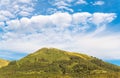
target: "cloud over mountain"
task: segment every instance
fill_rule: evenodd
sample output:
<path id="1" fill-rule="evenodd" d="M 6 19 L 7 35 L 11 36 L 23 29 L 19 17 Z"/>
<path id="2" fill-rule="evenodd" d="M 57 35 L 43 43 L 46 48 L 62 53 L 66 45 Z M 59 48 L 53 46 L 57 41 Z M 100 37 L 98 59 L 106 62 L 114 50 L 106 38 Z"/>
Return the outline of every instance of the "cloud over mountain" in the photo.
<path id="1" fill-rule="evenodd" d="M 111 35 L 105 36 L 107 35 L 99 36 L 100 34 L 104 34 L 104 30 L 106 30 L 106 26 L 115 19 L 116 15 L 117 14 L 111 13 L 93 13 L 93 14 L 86 12 L 81 12 L 72 14 L 66 13 L 68 12 L 64 13 L 59 12 L 51 15 L 41 15 L 33 16 L 30 18 L 24 17 L 20 19 L 11 20 L 6 22 L 6 25 L 8 26 L 1 26 L 2 31 L 3 31 L 0 35 L 0 49 L 3 50 L 7 50 L 17 52 L 31 52 L 36 50 L 40 48 L 41 47 L 53 47 L 60 48 L 68 50 L 77 51 L 82 51 L 92 55 L 94 55 L 103 58 L 111 58 L 114 52 L 112 51 L 118 49 L 119 51 L 119 41 L 118 39 L 119 35 Z M 109 55 L 104 52 L 107 52 L 110 51 Z M 115 53 L 117 54 L 113 56 L 118 56 L 118 53 Z M 114 58 L 117 59 L 118 59 L 118 57 Z M 102 53 L 102 57 L 101 56 Z"/>

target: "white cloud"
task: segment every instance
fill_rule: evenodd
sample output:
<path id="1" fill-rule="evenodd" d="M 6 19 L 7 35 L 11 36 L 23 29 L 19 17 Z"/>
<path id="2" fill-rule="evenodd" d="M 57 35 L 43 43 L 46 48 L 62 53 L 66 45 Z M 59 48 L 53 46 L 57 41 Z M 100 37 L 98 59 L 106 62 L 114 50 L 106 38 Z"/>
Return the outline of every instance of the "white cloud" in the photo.
<path id="1" fill-rule="evenodd" d="M 0 0 L 0 18 L 3 18 L 1 19 L 0 20 L 1 21 L 5 21 L 17 18 L 20 16 L 22 17 L 32 15 L 32 13 L 34 10 L 33 6 L 34 8 L 34 2 L 31 0 Z"/>
<path id="2" fill-rule="evenodd" d="M 4 23 L 2 22 L 0 22 L 0 27 L 4 26 Z"/>
<path id="3" fill-rule="evenodd" d="M 13 18 L 15 16 L 13 14 L 8 11 L 1 10 L 0 13 L 0 15 L 2 15 L 6 17 L 10 17 Z"/>
<path id="4" fill-rule="evenodd" d="M 52 21 L 52 23 L 57 26 L 62 27 L 66 27 L 70 26 L 72 19 L 71 15 L 67 13 L 58 13 L 51 15 L 50 21 L 51 19 Z M 67 18 L 66 19 L 66 17 L 67 17 Z"/>
<path id="5" fill-rule="evenodd" d="M 14 15 L 12 14 L 8 11 L 1 10 L 0 13 L 0 21 L 3 22 L 1 21 L 6 21 L 12 18 L 14 18 Z"/>
<path id="6" fill-rule="evenodd" d="M 1 25 L 5 24 L 2 22 L 0 23 L 1 27 L 3 30 L 4 31 L 2 35 L 0 35 L 0 50 L 10 51 L 17 52 L 23 52 L 27 53 L 32 52 L 42 47 L 53 47 L 67 50 L 74 51 L 83 52 L 87 54 L 93 55 L 101 58 L 108 59 L 120 59 L 118 55 L 120 54 L 120 48 L 119 50 L 120 42 L 120 37 L 119 33 L 118 35 L 104 35 L 104 30 L 105 30 L 108 23 L 112 22 L 112 20 L 114 20 L 116 16 L 114 13 L 93 13 L 93 14 L 86 12 L 70 14 L 68 13 L 58 13 L 60 12 L 50 15 L 41 15 L 33 16 L 32 18 L 28 18 L 24 17 L 19 20 L 18 19 L 12 20 L 6 22 L 6 24 L 9 25 L 5 27 Z M 95 30 L 91 30 L 92 27 Z"/>
<path id="7" fill-rule="evenodd" d="M 97 28 L 95 32 L 96 33 L 98 33 L 104 30 L 105 28 L 106 30 L 106 24 L 108 24 L 108 23 L 113 21 L 116 17 L 117 16 L 113 13 L 108 14 L 110 13 L 94 13 L 93 16 L 94 17 L 90 19 L 93 23 L 94 24 L 98 27 Z"/>
<path id="8" fill-rule="evenodd" d="M 1 22 L 4 21 L 10 20 L 8 19 L 11 18 L 9 19 L 14 18 L 14 15 L 9 12 L 10 11 L 5 11 L 1 10 L 0 13 L 0 20 Z"/>
<path id="9" fill-rule="evenodd" d="M 104 5 L 106 3 L 103 1 L 96 1 L 96 2 L 92 4 L 94 5 Z"/>
<path id="10" fill-rule="evenodd" d="M 114 13 L 108 14 L 110 13 L 94 13 L 93 16 L 94 17 L 90 20 L 94 21 L 92 22 L 99 26 L 100 25 L 105 23 L 110 22 L 117 17 L 115 15 Z"/>
<path id="11" fill-rule="evenodd" d="M 83 5 L 83 4 L 88 4 L 86 0 L 54 0 L 54 1 L 51 1 L 49 3 L 52 7 L 55 7 L 55 8 L 52 8 L 52 9 L 51 8 L 46 9 L 50 12 L 51 9 L 51 12 L 53 12 L 52 14 L 55 13 L 56 11 L 65 12 L 67 11 L 67 12 L 73 13 L 75 11 L 75 9 L 73 9 L 73 6 L 76 6 L 76 5 Z M 55 11 L 55 12 L 54 11 Z"/>
<path id="12" fill-rule="evenodd" d="M 62 12 L 66 12 L 64 11 L 66 10 L 70 12 L 74 12 L 73 9 L 69 8 L 65 6 L 61 6 L 57 8 Z"/>
<path id="13" fill-rule="evenodd" d="M 88 21 L 89 23 L 89 18 L 93 17 L 91 16 L 93 15 L 87 12 L 82 12 L 84 13 L 77 13 L 73 14 L 73 19 L 75 24 L 81 24 L 79 23 L 87 24 Z"/>
<path id="14" fill-rule="evenodd" d="M 10 2 L 10 0 L 0 0 L 0 4 L 3 5 L 8 5 Z"/>
<path id="15" fill-rule="evenodd" d="M 79 0 L 75 3 L 78 4 L 86 4 L 88 3 L 84 0 Z"/>
<path id="16" fill-rule="evenodd" d="M 8 20 L 8 18 L 4 17 L 6 16 L 0 15 L 0 22 L 2 22 Z"/>
<path id="17" fill-rule="evenodd" d="M 58 7 L 63 6 L 71 6 L 69 4 L 64 1 L 57 1 L 54 5 Z"/>
<path id="18" fill-rule="evenodd" d="M 30 3 L 32 1 L 30 0 L 18 0 L 18 2 L 25 3 Z"/>
<path id="19" fill-rule="evenodd" d="M 83 12 L 83 13 L 75 13 L 75 14 L 73 14 L 73 25 L 76 26 L 77 29 L 78 29 L 77 31 L 86 31 L 89 28 L 88 23 L 92 22 L 89 20 L 89 18 L 92 18 L 92 14 L 86 12 Z M 77 27 L 78 26 L 78 27 Z M 76 31 L 76 30 L 75 31 Z"/>
<path id="20" fill-rule="evenodd" d="M 66 11 L 73 12 L 75 11 L 71 8 L 72 4 L 71 3 L 75 0 L 55 0 L 55 1 L 51 3 L 51 5 L 56 7 L 55 10 L 57 9 L 57 11 L 65 12 Z M 48 8 L 48 10 L 49 10 L 49 9 Z"/>
<path id="21" fill-rule="evenodd" d="M 31 14 L 28 12 L 22 11 L 18 14 L 21 16 L 29 16 Z"/>

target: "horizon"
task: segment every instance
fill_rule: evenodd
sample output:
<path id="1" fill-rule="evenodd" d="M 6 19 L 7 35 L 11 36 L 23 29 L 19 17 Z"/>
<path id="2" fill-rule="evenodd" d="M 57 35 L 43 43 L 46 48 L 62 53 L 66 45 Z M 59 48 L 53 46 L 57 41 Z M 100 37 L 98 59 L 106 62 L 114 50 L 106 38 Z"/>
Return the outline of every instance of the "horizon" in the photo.
<path id="1" fill-rule="evenodd" d="M 120 4 L 119 6 L 120 1 L 108 0 L 104 1 L 104 0 L 62 0 L 31 0 L 0 0 L 0 58 L 11 60 L 16 60 L 21 58 L 43 47 L 52 47 L 68 51 L 78 52 L 99 58 L 103 60 L 120 66 L 120 47 L 120 15 Z"/>

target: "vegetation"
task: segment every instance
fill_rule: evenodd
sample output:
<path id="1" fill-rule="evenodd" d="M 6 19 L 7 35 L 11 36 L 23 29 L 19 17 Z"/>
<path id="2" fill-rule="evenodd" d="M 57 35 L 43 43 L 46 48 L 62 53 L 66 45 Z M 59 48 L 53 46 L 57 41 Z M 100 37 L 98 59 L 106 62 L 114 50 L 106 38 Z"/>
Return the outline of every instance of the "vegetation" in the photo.
<path id="1" fill-rule="evenodd" d="M 8 65 L 9 61 L 1 59 L 0 60 L 0 68 Z"/>
<path id="2" fill-rule="evenodd" d="M 13 61 L 9 63 L 9 65 L 0 69 L 0 77 L 3 78 L 119 78 L 120 76 L 120 67 L 115 65 L 114 65 L 104 62 L 101 60 L 94 57 L 89 56 L 82 54 L 75 53 L 69 52 L 64 51 L 53 48 L 47 49 L 49 48 L 42 48 L 36 52 L 29 55 L 17 61 Z"/>

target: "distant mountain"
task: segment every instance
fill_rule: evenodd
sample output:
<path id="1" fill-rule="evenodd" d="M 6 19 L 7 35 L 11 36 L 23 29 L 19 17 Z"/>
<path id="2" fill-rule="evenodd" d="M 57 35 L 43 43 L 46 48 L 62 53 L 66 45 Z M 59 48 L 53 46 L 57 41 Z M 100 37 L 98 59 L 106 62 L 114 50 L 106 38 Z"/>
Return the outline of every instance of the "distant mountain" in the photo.
<path id="1" fill-rule="evenodd" d="M 1 59 L 0 60 L 0 68 L 1 68 L 8 65 L 9 61 Z"/>
<path id="2" fill-rule="evenodd" d="M 43 48 L 17 61 L 10 62 L 10 64 L 9 65 L 5 67 L 0 69 L 0 77 L 3 78 L 119 78 L 120 76 L 119 71 L 120 73 L 120 67 L 103 61 L 97 58 L 83 54 L 76 53 L 72 52 L 69 52 L 53 48 Z"/>

